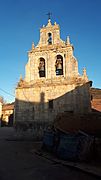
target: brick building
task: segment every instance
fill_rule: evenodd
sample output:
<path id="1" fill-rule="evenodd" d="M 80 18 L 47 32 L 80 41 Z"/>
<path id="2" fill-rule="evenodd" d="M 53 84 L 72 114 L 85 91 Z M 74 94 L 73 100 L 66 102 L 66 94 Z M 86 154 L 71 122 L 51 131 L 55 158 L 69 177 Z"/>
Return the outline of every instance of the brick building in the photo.
<path id="1" fill-rule="evenodd" d="M 2 101 L 0 97 L 0 118 L 1 120 L 2 112 Z"/>
<path id="2" fill-rule="evenodd" d="M 101 89 L 95 88 L 91 88 L 92 101 L 91 102 L 92 108 L 100 112 L 101 112 Z"/>

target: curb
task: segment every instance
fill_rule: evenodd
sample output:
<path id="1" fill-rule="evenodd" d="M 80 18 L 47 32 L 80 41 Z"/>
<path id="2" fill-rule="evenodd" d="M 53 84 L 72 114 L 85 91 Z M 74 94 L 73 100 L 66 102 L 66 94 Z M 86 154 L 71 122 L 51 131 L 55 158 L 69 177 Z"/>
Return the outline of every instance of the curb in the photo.
<path id="1" fill-rule="evenodd" d="M 94 166 L 89 165 L 85 163 L 84 165 L 84 163 L 74 162 L 65 161 L 60 159 L 58 159 L 50 154 L 45 152 L 41 150 L 37 151 L 39 150 L 32 150 L 31 152 L 36 154 L 37 155 L 45 158 L 57 164 L 62 164 L 62 165 L 70 167 L 75 168 L 84 172 L 90 174 L 94 176 L 99 177 L 101 178 L 101 166 L 98 168 L 97 168 Z"/>

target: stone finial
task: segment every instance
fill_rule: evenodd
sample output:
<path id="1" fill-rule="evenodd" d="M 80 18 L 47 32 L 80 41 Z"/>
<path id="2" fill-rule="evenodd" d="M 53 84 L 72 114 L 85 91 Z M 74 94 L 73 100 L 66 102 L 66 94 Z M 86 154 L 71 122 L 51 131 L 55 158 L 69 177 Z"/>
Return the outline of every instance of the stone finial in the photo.
<path id="1" fill-rule="evenodd" d="M 33 41 L 32 46 L 32 50 L 35 48 L 34 43 Z"/>
<path id="2" fill-rule="evenodd" d="M 85 80 L 89 80 L 88 79 L 86 71 L 86 68 L 83 68 L 83 77 Z"/>
<path id="3" fill-rule="evenodd" d="M 24 85 L 24 81 L 22 77 L 22 75 L 20 75 L 20 79 L 18 83 L 18 87 L 22 87 Z"/>
<path id="4" fill-rule="evenodd" d="M 83 76 L 87 76 L 86 72 L 86 68 L 83 68 Z"/>
<path id="5" fill-rule="evenodd" d="M 57 25 L 56 21 L 55 23 L 54 21 L 54 25 Z"/>
<path id="6" fill-rule="evenodd" d="M 48 19 L 48 23 L 47 26 L 51 26 L 52 24 L 51 23 L 51 19 Z"/>
<path id="7" fill-rule="evenodd" d="M 70 45 L 70 38 L 71 37 L 67 36 L 66 43 L 68 45 Z"/>
<path id="8" fill-rule="evenodd" d="M 20 75 L 20 81 L 22 81 L 23 80 L 22 75 L 21 73 Z"/>

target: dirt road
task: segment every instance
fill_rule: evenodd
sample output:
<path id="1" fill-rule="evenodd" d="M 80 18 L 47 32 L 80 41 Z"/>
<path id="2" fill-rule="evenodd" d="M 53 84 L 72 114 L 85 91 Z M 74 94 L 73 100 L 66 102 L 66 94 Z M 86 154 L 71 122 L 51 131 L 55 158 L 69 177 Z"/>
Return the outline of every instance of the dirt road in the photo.
<path id="1" fill-rule="evenodd" d="M 13 128 L 1 127 L 0 130 L 0 180 L 23 180 L 21 179 L 28 180 L 82 180 L 97 180 L 98 178 L 82 172 L 78 170 L 72 169 L 74 168 L 69 168 L 53 162 L 44 158 L 33 153 L 31 153 L 31 150 L 36 146 L 34 142 L 32 141 L 9 141 L 8 139 L 14 136 L 14 132 Z"/>

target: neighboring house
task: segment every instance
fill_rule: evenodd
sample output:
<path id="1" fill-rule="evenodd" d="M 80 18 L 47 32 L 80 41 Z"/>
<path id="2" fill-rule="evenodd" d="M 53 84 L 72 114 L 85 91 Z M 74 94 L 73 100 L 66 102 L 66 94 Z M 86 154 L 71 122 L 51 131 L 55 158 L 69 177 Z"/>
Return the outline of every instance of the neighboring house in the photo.
<path id="1" fill-rule="evenodd" d="M 12 104 L 4 104 L 2 108 L 2 124 L 5 125 L 13 125 L 13 121 L 14 107 L 14 103 L 10 103 Z"/>
<path id="2" fill-rule="evenodd" d="M 96 110 L 101 112 L 101 89 L 95 88 L 91 88 L 92 102 L 92 108 Z"/>
<path id="3" fill-rule="evenodd" d="M 40 39 L 38 45 L 35 47 L 33 42 L 32 48 L 28 53 L 28 61 L 26 65 L 26 71 L 24 79 L 20 78 L 20 80 L 16 88 L 15 112 L 15 123 L 27 123 L 32 125 L 30 126 L 39 130 L 47 126 L 53 122 L 56 116 L 60 113 L 66 112 L 81 113 L 86 113 L 91 112 L 91 100 L 90 91 L 91 81 L 89 81 L 86 73 L 86 69 L 84 67 L 82 75 L 79 74 L 78 69 L 78 62 L 73 53 L 74 48 L 70 41 L 69 36 L 65 42 L 60 37 L 60 27 L 56 22 L 52 25 L 51 21 L 49 18 L 47 25 L 42 27 L 40 30 Z"/>
<path id="4" fill-rule="evenodd" d="M 1 120 L 2 112 L 2 102 L 0 100 L 0 118 Z"/>

